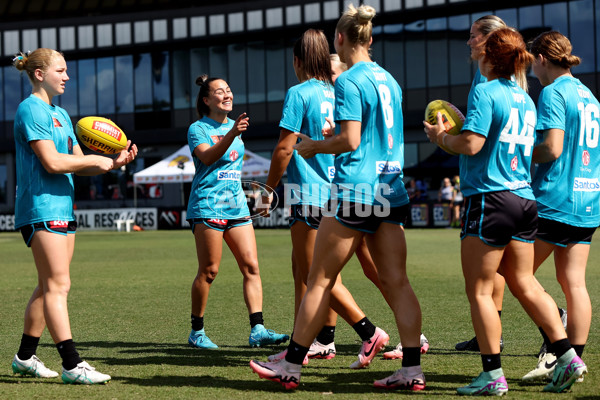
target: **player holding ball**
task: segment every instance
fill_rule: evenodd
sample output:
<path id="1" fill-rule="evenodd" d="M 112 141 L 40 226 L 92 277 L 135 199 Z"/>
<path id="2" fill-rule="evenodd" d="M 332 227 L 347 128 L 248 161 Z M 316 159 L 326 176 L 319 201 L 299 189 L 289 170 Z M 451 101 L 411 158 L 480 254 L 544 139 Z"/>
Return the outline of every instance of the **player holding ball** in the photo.
<path id="1" fill-rule="evenodd" d="M 461 234 L 461 260 L 467 295 L 471 308 L 471 316 L 482 358 L 483 372 L 469 385 L 458 388 L 458 393 L 465 395 L 503 395 L 508 389 L 501 364 L 500 349 L 501 324 L 492 295 L 496 272 L 502 273 L 511 291 L 534 321 L 549 337 L 551 350 L 559 358 L 552 382 L 544 387 L 544 391 L 560 392 L 566 390 L 582 375 L 587 372 L 587 367 L 571 346 L 564 329 L 555 303 L 533 276 L 534 245 L 538 222 L 536 202 L 531 186 L 530 168 L 532 159 L 536 113 L 533 101 L 511 78 L 526 69 L 533 62 L 533 57 L 527 50 L 520 34 L 509 28 L 500 28 L 487 37 L 478 68 L 488 81 L 476 86 L 470 99 L 462 134 L 454 137 L 445 133 L 440 113 L 436 126 L 423 121 L 430 142 L 443 145 L 460 154 L 460 171 L 461 189 L 465 196 L 465 212 Z"/>
<path id="2" fill-rule="evenodd" d="M 20 52 L 13 60 L 13 65 L 20 71 L 26 72 L 32 86 L 32 94 L 19 104 L 14 123 L 17 176 L 17 191 L 15 211 L 15 228 L 20 230 L 27 246 L 31 247 L 38 274 L 38 284 L 30 299 L 25 312 L 24 330 L 19 349 L 12 362 L 13 373 L 43 378 L 57 377 L 58 373 L 46 367 L 35 354 L 42 333 L 47 326 L 62 359 L 62 380 L 66 383 L 93 384 L 109 382 L 111 377 L 96 370 L 80 358 L 72 338 L 67 307 L 67 297 L 70 287 L 70 264 L 74 251 L 76 222 L 73 210 L 74 194 L 73 173 L 80 175 L 98 175 L 121 167 L 133 161 L 137 154 L 137 147 L 128 141 L 126 146 L 115 159 L 97 155 L 84 155 L 75 136 L 71 121 L 66 111 L 52 103 L 54 97 L 63 94 L 68 80 L 67 67 L 63 55 L 55 50 L 40 48 L 27 55 Z"/>

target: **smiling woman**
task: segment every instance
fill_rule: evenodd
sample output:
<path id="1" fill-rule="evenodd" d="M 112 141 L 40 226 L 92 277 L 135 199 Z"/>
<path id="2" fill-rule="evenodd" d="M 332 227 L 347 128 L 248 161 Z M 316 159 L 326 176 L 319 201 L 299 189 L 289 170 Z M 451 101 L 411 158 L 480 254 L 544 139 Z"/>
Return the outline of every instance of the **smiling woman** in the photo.
<path id="1" fill-rule="evenodd" d="M 243 276 L 243 290 L 251 327 L 249 345 L 253 347 L 283 343 L 289 336 L 265 329 L 262 313 L 262 285 L 258 264 L 256 242 L 249 210 L 241 183 L 241 171 L 245 150 L 241 135 L 248 129 L 249 119 L 244 112 L 234 121 L 228 118 L 228 114 L 232 109 L 234 96 L 226 80 L 201 75 L 196 81 L 200 88 L 196 105 L 199 120 L 193 123 L 188 130 L 188 142 L 196 170 L 188 203 L 187 216 L 195 238 L 198 261 L 198 271 L 193 283 L 191 293 L 191 332 L 187 341 L 191 346 L 202 349 L 214 349 L 218 348 L 205 333 L 203 319 L 211 286 L 219 270 L 223 238 L 234 255 Z"/>

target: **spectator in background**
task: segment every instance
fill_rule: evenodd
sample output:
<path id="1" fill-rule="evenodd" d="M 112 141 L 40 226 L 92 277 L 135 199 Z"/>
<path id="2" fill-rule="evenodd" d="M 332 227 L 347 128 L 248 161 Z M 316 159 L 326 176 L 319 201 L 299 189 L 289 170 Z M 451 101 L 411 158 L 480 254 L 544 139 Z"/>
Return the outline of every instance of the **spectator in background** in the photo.
<path id="1" fill-rule="evenodd" d="M 464 198 L 462 193 L 460 189 L 460 178 L 457 174 L 453 179 L 453 194 L 451 204 L 451 210 L 452 214 L 451 225 L 453 227 L 461 227 L 461 217 L 462 209 Z"/>

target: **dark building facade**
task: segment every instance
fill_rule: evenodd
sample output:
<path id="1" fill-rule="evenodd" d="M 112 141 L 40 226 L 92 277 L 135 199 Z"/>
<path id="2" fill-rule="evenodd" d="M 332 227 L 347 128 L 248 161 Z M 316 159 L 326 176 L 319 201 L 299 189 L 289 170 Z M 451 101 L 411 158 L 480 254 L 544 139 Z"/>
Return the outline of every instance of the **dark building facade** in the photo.
<path id="1" fill-rule="evenodd" d="M 269 158 L 279 134 L 278 124 L 286 89 L 297 83 L 292 64 L 292 45 L 307 28 L 320 28 L 332 38 L 336 22 L 349 1 L 301 1 L 259 0 L 255 1 L 79 0 L 22 0 L 0 2 L 0 201 L 0 212 L 11 212 L 14 207 L 15 186 L 13 120 L 17 106 L 30 92 L 29 81 L 10 64 L 15 53 L 43 47 L 55 48 L 65 54 L 70 78 L 65 94 L 54 100 L 67 110 L 75 122 L 83 116 L 98 115 L 113 119 L 140 148 L 140 158 L 125 171 L 98 178 L 77 178 L 77 201 L 87 207 L 113 196 L 114 188 L 120 188 L 119 200 L 130 205 L 131 174 L 157 161 L 186 143 L 187 126 L 196 119 L 195 103 L 198 90 L 193 81 L 203 72 L 227 80 L 234 93 L 234 116 L 246 111 L 251 119 L 251 129 L 244 137 L 247 148 Z M 405 120 L 406 168 L 416 165 L 435 150 L 422 132 L 423 110 L 432 99 L 447 99 L 465 112 L 467 97 L 474 71 L 466 44 L 471 23 L 481 16 L 492 13 L 504 19 L 508 25 L 517 28 L 527 40 L 546 30 L 554 29 L 566 34 L 574 44 L 574 51 L 584 61 L 572 72 L 598 95 L 600 88 L 600 0 L 546 1 L 372 0 L 360 2 L 375 7 L 378 13 L 374 21 L 373 59 L 393 74 L 402 87 Z M 531 75 L 530 93 L 535 101 L 541 87 Z"/>

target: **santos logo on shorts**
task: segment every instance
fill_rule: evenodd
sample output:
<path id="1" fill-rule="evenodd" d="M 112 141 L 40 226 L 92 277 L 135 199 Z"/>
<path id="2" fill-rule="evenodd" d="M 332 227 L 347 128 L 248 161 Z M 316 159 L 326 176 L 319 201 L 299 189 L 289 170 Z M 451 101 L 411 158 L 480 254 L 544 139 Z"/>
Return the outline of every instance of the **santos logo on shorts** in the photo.
<path id="1" fill-rule="evenodd" d="M 400 161 L 376 161 L 376 168 L 377 174 L 400 174 L 401 172 L 401 168 Z"/>
<path id="2" fill-rule="evenodd" d="M 219 170 L 217 174 L 217 179 L 220 180 L 234 180 L 239 181 L 241 178 L 241 173 L 240 171 L 226 170 Z"/>
<path id="3" fill-rule="evenodd" d="M 600 191 L 600 183 L 597 178 L 590 179 L 586 178 L 575 178 L 573 188 L 574 191 L 586 191 L 591 192 L 596 191 Z"/>

